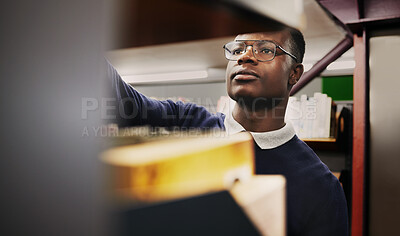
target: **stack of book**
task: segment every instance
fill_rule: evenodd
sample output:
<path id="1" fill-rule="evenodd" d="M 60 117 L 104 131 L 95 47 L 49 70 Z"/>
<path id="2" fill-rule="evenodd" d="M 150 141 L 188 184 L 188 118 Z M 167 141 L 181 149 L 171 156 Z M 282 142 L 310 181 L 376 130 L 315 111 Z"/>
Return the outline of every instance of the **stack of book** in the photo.
<path id="1" fill-rule="evenodd" d="M 297 134 L 299 138 L 328 138 L 333 136 L 332 120 L 334 113 L 332 110 L 333 109 L 332 102 L 332 98 L 327 96 L 326 94 L 318 93 L 314 93 L 314 97 L 307 97 L 306 95 L 302 95 L 299 100 L 295 97 L 290 97 L 285 117 L 285 121 L 292 123 Z"/>

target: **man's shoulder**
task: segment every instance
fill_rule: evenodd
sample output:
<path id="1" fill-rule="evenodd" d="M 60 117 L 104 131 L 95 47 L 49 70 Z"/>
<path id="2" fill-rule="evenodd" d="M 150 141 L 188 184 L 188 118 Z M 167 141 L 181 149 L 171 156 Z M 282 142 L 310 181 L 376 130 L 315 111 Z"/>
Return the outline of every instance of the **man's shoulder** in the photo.
<path id="1" fill-rule="evenodd" d="M 307 165 L 312 164 L 309 162 L 317 162 L 318 164 L 322 163 L 317 155 L 305 142 L 300 139 L 295 134 L 292 138 L 285 143 L 277 147 L 278 148 L 271 149 L 271 153 L 267 153 L 270 155 L 278 155 L 284 158 L 289 158 L 292 163 L 302 165 Z"/>
<path id="2" fill-rule="evenodd" d="M 301 181 L 302 184 L 307 185 L 310 189 L 314 189 L 317 193 L 319 195 L 327 194 L 328 195 L 338 191 L 340 186 L 341 189 L 339 180 L 334 176 L 327 165 L 323 163 L 316 153 L 304 142 L 296 136 L 293 140 L 292 147 L 296 149 L 295 156 L 296 162 L 298 166 L 294 174 L 294 175 L 306 181 Z"/>
<path id="3" fill-rule="evenodd" d="M 322 162 L 316 153 L 304 142 L 295 135 L 293 138 L 286 143 L 275 150 L 275 154 L 279 154 L 283 161 L 283 158 L 291 168 L 291 175 L 292 175 L 300 179 L 306 180 L 308 181 L 302 181 L 303 183 L 308 184 L 315 186 L 326 186 L 337 182 L 337 178 L 333 175 L 326 164 Z"/>

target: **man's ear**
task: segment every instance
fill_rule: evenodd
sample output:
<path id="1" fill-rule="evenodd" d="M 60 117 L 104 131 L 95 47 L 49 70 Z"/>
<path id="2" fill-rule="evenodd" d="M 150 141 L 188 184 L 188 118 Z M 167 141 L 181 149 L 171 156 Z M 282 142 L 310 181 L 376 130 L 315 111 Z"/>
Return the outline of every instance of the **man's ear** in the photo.
<path id="1" fill-rule="evenodd" d="M 289 85 L 291 86 L 295 85 L 299 80 L 304 71 L 304 67 L 303 64 L 299 63 L 295 63 L 297 64 L 293 65 L 291 73 L 290 72 Z"/>

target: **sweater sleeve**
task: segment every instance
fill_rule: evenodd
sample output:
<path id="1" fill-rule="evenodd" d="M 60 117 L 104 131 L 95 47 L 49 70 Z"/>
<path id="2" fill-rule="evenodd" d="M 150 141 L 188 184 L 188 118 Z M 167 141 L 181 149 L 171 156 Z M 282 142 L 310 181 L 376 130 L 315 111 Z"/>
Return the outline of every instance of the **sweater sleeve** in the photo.
<path id="1" fill-rule="evenodd" d="M 124 82 L 113 66 L 107 62 L 107 75 L 112 84 L 112 94 L 116 101 L 115 118 L 115 122 L 122 127 L 149 125 L 155 127 L 170 127 L 191 128 L 212 129 L 216 128 L 220 129 L 224 129 L 224 125 L 223 123 L 225 116 L 221 113 L 213 114 L 209 112 L 203 107 L 192 103 L 174 102 L 170 100 L 160 101 L 149 98 L 135 90 L 132 86 Z"/>

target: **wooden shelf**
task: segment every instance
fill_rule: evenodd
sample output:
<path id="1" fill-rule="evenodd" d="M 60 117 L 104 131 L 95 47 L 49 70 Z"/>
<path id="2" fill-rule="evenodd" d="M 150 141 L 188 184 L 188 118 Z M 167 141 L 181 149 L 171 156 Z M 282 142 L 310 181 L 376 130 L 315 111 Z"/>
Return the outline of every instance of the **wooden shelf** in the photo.
<path id="1" fill-rule="evenodd" d="M 303 141 L 307 143 L 307 145 L 311 147 L 314 151 L 339 151 L 341 150 L 336 138 L 332 138 L 312 138 L 302 139 Z"/>
<path id="2" fill-rule="evenodd" d="M 307 138 L 301 139 L 305 142 L 319 142 L 330 143 L 334 143 L 336 142 L 336 138 L 331 137 L 329 138 Z"/>

